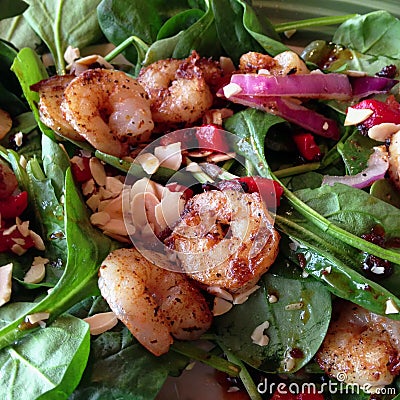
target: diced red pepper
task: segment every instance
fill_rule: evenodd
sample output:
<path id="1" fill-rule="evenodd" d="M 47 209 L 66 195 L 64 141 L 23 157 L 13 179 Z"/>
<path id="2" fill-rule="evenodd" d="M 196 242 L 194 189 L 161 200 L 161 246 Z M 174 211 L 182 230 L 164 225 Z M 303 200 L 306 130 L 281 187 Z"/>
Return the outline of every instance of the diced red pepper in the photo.
<path id="1" fill-rule="evenodd" d="M 92 178 L 92 176 L 90 168 L 90 158 L 88 157 L 84 157 L 76 156 L 71 159 L 71 171 L 74 178 L 76 182 L 80 183 L 84 183 Z"/>
<path id="2" fill-rule="evenodd" d="M 11 251 L 12 247 L 18 243 L 23 249 L 28 249 L 34 246 L 34 243 L 32 239 L 29 235 L 25 237 L 20 232 L 17 227 L 11 232 L 7 234 L 3 233 L 8 229 L 0 229 L 0 252 L 7 252 Z"/>
<path id="3" fill-rule="evenodd" d="M 24 191 L 17 194 L 11 196 L 5 200 L 0 200 L 0 214 L 3 219 L 14 219 L 22 214 L 23 211 L 27 208 L 28 202 L 28 192 Z"/>
<path id="4" fill-rule="evenodd" d="M 316 144 L 314 136 L 310 133 L 297 133 L 293 135 L 293 139 L 296 145 L 299 152 L 304 159 L 308 161 L 317 161 L 321 158 L 322 154 L 321 150 L 317 144 Z"/>
<path id="5" fill-rule="evenodd" d="M 373 111 L 373 114 L 360 124 L 367 129 L 382 123 L 391 123 L 400 124 L 400 105 L 394 98 L 390 96 L 386 102 L 379 101 L 374 99 L 368 99 L 364 100 L 359 103 L 355 104 L 352 108 L 359 109 L 368 109 Z"/>
<path id="6" fill-rule="evenodd" d="M 261 177 L 257 177 L 247 176 L 249 177 L 244 177 L 236 178 L 239 182 L 246 185 L 248 189 L 244 191 L 246 191 L 249 193 L 259 192 L 263 200 L 266 204 L 267 208 L 274 208 L 280 205 L 280 200 L 283 193 L 283 189 L 281 185 L 277 182 L 271 179 Z"/>
<path id="7" fill-rule="evenodd" d="M 189 128 L 187 129 L 183 129 L 171 132 L 165 135 L 160 138 L 160 146 L 166 146 L 174 143 L 181 142 L 181 149 L 190 149 L 198 147 L 197 140 L 195 136 L 195 128 Z"/>
<path id="8" fill-rule="evenodd" d="M 212 124 L 208 124 L 197 127 L 196 132 L 196 136 L 200 148 L 205 150 L 209 150 L 218 152 L 225 153 L 229 152 L 230 150 L 225 131 L 218 126 Z"/>

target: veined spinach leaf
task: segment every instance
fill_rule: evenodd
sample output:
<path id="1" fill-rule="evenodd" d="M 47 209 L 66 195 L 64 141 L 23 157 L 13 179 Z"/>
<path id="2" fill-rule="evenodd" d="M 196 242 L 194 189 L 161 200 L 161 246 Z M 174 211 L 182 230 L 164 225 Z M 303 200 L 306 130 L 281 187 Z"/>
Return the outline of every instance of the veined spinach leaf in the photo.
<path id="1" fill-rule="evenodd" d="M 228 313 L 215 318 L 216 331 L 222 343 L 233 353 L 246 363 L 265 372 L 285 372 L 285 361 L 290 355 L 290 350 L 299 349 L 305 357 L 296 359 L 296 365 L 291 372 L 295 372 L 308 362 L 314 355 L 320 346 L 328 328 L 331 315 L 331 296 L 321 283 L 309 278 L 301 278 L 301 271 L 293 266 L 285 267 L 286 260 L 281 259 L 270 272 L 264 275 L 259 283 L 260 287 L 244 304 L 234 306 Z M 265 333 L 269 338 L 268 346 L 260 346 L 252 342 L 251 336 L 255 328 L 266 321 L 270 324 Z M 275 303 L 270 303 L 267 296 L 272 294 L 278 297 L 279 301 Z"/>
<path id="2" fill-rule="evenodd" d="M 34 49 L 41 45 L 41 40 L 36 34 L 22 15 L 20 15 L 13 18 L 3 19 L 5 20 L 0 20 L 0 37 L 5 40 L 14 45 L 18 49 L 25 47 L 30 47 Z"/>
<path id="3" fill-rule="evenodd" d="M 56 69 L 59 74 L 65 73 L 65 66 L 64 53 L 69 44 L 74 47 L 82 48 L 100 39 L 101 37 L 101 31 L 97 19 L 96 8 L 100 0 L 27 0 L 29 7 L 24 14 L 24 16 L 33 29 L 46 44 L 53 56 L 56 65 Z"/>
<path id="4" fill-rule="evenodd" d="M 98 6 L 97 11 L 98 20 L 102 31 L 109 41 L 117 46 L 130 36 L 136 36 L 149 45 L 156 40 L 158 31 L 162 25 L 162 19 L 155 6 L 155 1 L 127 0 L 102 0 Z M 135 65 L 138 59 L 136 50 L 132 49 L 127 49 L 124 55 Z"/>
<path id="5" fill-rule="evenodd" d="M 97 280 L 97 274 L 100 264 L 112 248 L 112 241 L 97 230 L 90 223 L 85 206 L 74 184 L 70 168 L 66 172 L 65 191 L 65 226 L 68 254 L 67 264 L 61 279 L 49 294 L 32 308 L 27 314 L 38 312 L 50 312 L 49 322 L 54 321 L 56 317 L 65 312 L 76 303 L 89 296 L 98 293 Z M 23 315 L 0 330 L 0 348 L 4 348 L 32 331 L 28 329 L 20 330 L 20 324 L 25 320 Z M 0 308 L 0 320 L 2 314 Z"/>
<path id="6" fill-rule="evenodd" d="M 187 365 L 188 359 L 173 352 L 168 353 L 160 357 L 154 356 L 142 347 L 132 336 L 126 327 L 119 331 L 106 332 L 92 340 L 92 346 L 87 369 L 80 384 L 70 399 L 75 400 L 82 400 L 104 398 L 150 400 L 154 399 L 156 395 L 163 385 L 168 375 L 178 375 L 183 368 Z"/>
<path id="7" fill-rule="evenodd" d="M 9 18 L 14 17 L 21 14 L 27 9 L 28 5 L 27 3 L 21 0 L 3 0 L 2 3 L 2 7 L 0 11 L 0 19 L 5 19 Z"/>
<path id="8" fill-rule="evenodd" d="M 29 335 L 13 345 L 2 349 L 0 353 L 0 374 L 2 378 L 0 384 L 0 396 L 4 399 L 18 399 L 22 398 L 37 399 L 67 399 L 79 382 L 88 359 L 90 344 L 90 337 L 88 324 L 81 320 L 71 316 L 65 315 L 56 320 L 49 326 L 44 329 L 40 329 L 33 335 Z M 23 308 L 27 308 L 24 304 Z"/>
<path id="9" fill-rule="evenodd" d="M 258 110 L 249 108 L 245 110 L 237 113 L 225 121 L 224 127 L 230 132 L 237 135 L 240 139 L 237 144 L 239 153 L 246 157 L 247 159 L 252 160 L 255 168 L 260 175 L 266 177 L 270 177 L 269 167 L 265 160 L 265 152 L 264 147 L 265 139 L 269 129 L 274 125 L 285 122 L 283 118 Z"/>

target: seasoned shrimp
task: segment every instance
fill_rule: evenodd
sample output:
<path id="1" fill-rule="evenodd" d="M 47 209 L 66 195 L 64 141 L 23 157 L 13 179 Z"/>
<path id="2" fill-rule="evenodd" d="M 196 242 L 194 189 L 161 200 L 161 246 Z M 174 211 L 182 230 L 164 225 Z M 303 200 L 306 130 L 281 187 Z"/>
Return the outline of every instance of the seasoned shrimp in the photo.
<path id="1" fill-rule="evenodd" d="M 11 196 L 14 191 L 18 186 L 18 182 L 14 173 L 6 163 L 0 160 L 0 199 L 6 199 L 10 196 Z"/>
<path id="2" fill-rule="evenodd" d="M 158 267 L 146 259 L 134 248 L 124 248 L 113 251 L 104 261 L 99 272 L 99 287 L 102 295 L 116 315 L 128 328 L 141 344 L 154 354 L 159 355 L 166 353 L 173 342 L 173 337 L 182 340 L 193 340 L 209 329 L 212 321 L 212 315 L 204 298 L 198 289 L 181 273 L 169 271 Z"/>
<path id="3" fill-rule="evenodd" d="M 204 114 L 213 104 L 213 95 L 209 85 L 215 85 L 223 70 L 215 63 L 204 59 L 200 59 L 195 52 L 190 57 L 184 60 L 170 59 L 160 60 L 142 69 L 139 74 L 138 80 L 143 86 L 150 97 L 153 120 L 157 123 L 165 125 L 190 124 L 201 118 Z"/>
<path id="4" fill-rule="evenodd" d="M 269 268 L 274 261 L 278 253 L 279 235 L 273 226 L 273 222 L 258 193 L 248 194 L 233 190 L 217 191 L 213 190 L 196 195 L 190 199 L 186 205 L 181 219 L 173 230 L 172 234 L 166 239 L 167 246 L 177 252 L 183 268 L 192 278 L 206 285 L 222 287 L 232 292 L 243 291 L 254 285 Z"/>
<path id="5" fill-rule="evenodd" d="M 89 69 L 78 76 L 69 84 L 65 90 L 61 108 L 66 119 L 76 131 L 98 150 L 117 156 L 122 156 L 127 154 L 129 150 L 129 145 L 148 139 L 154 126 L 150 109 L 150 102 L 146 93 L 138 82 L 121 71 L 101 69 Z"/>
<path id="6" fill-rule="evenodd" d="M 345 382 L 363 385 L 368 384 L 374 387 L 382 387 L 391 383 L 396 375 L 400 373 L 400 321 L 395 321 L 388 318 L 374 314 L 356 305 L 342 301 L 338 308 L 338 314 L 332 321 L 322 345 L 317 354 L 317 361 L 323 370 L 330 376 L 345 378 Z"/>
<path id="7" fill-rule="evenodd" d="M 64 92 L 66 88 L 75 77 L 74 75 L 56 75 L 41 81 L 32 86 L 32 90 L 38 91 L 40 97 L 39 104 L 39 112 L 41 121 L 59 135 L 76 141 L 83 141 L 84 139 L 67 121 L 64 117 L 60 108 Z"/>

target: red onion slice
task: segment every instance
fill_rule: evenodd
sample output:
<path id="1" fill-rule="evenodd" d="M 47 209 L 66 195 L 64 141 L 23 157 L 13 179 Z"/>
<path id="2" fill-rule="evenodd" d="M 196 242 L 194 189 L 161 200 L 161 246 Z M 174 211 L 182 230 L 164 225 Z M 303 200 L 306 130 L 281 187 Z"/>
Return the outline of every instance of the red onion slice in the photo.
<path id="1" fill-rule="evenodd" d="M 307 108 L 296 102 L 286 98 L 274 97 L 249 96 L 245 95 L 234 95 L 228 98 L 230 101 L 250 107 L 259 109 L 279 116 L 290 122 L 318 135 L 331 139 L 338 140 L 340 136 L 339 130 L 336 121 L 335 121 Z"/>
<path id="2" fill-rule="evenodd" d="M 367 164 L 367 168 L 361 172 L 355 175 L 337 176 L 324 176 L 322 183 L 323 184 L 332 186 L 333 184 L 338 183 L 346 184 L 346 185 L 361 189 L 370 186 L 374 182 L 384 177 L 389 165 L 388 160 L 388 153 L 381 148 L 383 147 L 374 147 L 374 151 L 371 155 L 369 159 Z"/>
<path id="3" fill-rule="evenodd" d="M 352 88 L 353 97 L 358 98 L 363 98 L 367 97 L 372 94 L 385 93 L 389 92 L 399 81 L 397 80 L 383 77 L 371 76 L 365 76 L 361 77 L 349 77 Z"/>
<path id="4" fill-rule="evenodd" d="M 239 95 L 264 96 L 281 96 L 303 98 L 347 100 L 352 97 L 352 88 L 348 77 L 344 74 L 332 73 L 328 74 L 318 73 L 313 73 L 309 74 L 297 74 L 282 76 L 273 76 L 258 74 L 233 74 L 231 78 L 231 82 L 240 86 L 242 90 Z"/>

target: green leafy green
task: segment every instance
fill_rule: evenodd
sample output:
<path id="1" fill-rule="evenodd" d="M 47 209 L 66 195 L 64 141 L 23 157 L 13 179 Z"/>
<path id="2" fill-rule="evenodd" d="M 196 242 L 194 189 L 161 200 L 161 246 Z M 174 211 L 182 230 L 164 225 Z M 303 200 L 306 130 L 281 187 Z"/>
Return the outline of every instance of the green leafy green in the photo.
<path id="1" fill-rule="evenodd" d="M 4 19 L 14 17 L 21 14 L 28 8 L 28 4 L 25 2 L 21 0 L 3 0 L 2 3 L 2 7 L 0 11 L 0 19 Z"/>
<path id="2" fill-rule="evenodd" d="M 301 271 L 285 266 L 284 261 L 275 266 L 274 270 L 264 275 L 259 283 L 262 287 L 243 304 L 237 305 L 229 312 L 215 319 L 216 330 L 219 338 L 226 347 L 239 358 L 255 368 L 268 372 L 285 372 L 284 362 L 292 349 L 299 349 L 303 354 L 303 358 L 297 358 L 293 372 L 299 369 L 311 359 L 320 346 L 328 328 L 331 312 L 331 298 L 329 293 L 319 282 L 301 277 Z M 270 342 L 266 346 L 261 346 L 253 343 L 251 337 L 254 329 L 265 321 L 269 321 L 269 327 L 265 330 Z M 275 303 L 269 302 L 268 295 L 275 295 L 279 300 Z M 301 304 L 299 308 L 290 310 L 290 305 Z"/>
<path id="3" fill-rule="evenodd" d="M 36 399 L 67 399 L 79 382 L 86 365 L 89 353 L 89 344 L 90 338 L 88 324 L 74 317 L 66 315 L 59 318 L 45 329 L 40 329 L 33 335 L 29 335 L 14 345 L 4 348 L 0 352 L 0 372 L 2 379 L 0 387 L 0 397 L 5 398 L 21 398 L 22 393 L 25 398 Z"/>
<path id="4" fill-rule="evenodd" d="M 45 43 L 53 56 L 56 65 L 56 69 L 59 74 L 65 73 L 65 66 L 64 53 L 68 46 L 82 48 L 100 39 L 101 35 L 101 31 L 97 19 L 96 8 L 100 0 L 87 0 L 83 2 L 80 0 L 27 0 L 29 7 L 24 14 L 24 16 L 32 28 Z"/>

